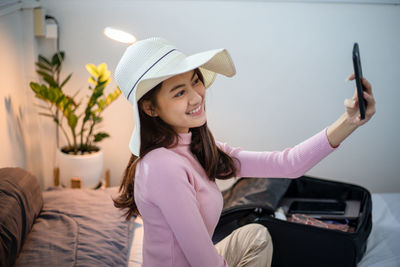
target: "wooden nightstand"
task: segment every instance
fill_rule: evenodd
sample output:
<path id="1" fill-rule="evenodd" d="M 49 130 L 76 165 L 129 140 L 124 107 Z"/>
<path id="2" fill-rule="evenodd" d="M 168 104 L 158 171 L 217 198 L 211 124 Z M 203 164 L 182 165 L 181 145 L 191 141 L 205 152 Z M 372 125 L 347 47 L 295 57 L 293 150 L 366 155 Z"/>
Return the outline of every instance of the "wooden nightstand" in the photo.
<path id="1" fill-rule="evenodd" d="M 71 177 L 71 188 L 81 188 L 82 186 L 81 178 L 79 177 Z M 59 172 L 59 168 L 57 167 L 55 167 L 53 172 L 54 178 L 54 186 L 59 186 L 60 184 Z M 110 187 L 110 171 L 111 170 L 107 169 L 105 171 L 105 176 L 103 185 L 104 185 L 105 188 Z"/>

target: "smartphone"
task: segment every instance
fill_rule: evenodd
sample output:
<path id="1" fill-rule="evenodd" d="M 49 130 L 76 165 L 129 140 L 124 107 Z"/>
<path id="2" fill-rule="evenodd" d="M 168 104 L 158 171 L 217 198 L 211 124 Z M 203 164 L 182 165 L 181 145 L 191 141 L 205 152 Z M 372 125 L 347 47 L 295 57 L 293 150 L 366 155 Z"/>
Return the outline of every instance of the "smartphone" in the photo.
<path id="1" fill-rule="evenodd" d="M 324 202 L 314 201 L 293 201 L 289 208 L 289 214 L 298 213 L 308 214 L 329 215 L 344 215 L 345 213 L 346 207 L 346 203 L 343 201 Z"/>
<path id="2" fill-rule="evenodd" d="M 366 90 L 362 83 L 362 77 L 363 79 L 361 64 L 360 56 L 359 47 L 358 43 L 354 43 L 352 55 L 353 61 L 353 65 L 355 76 L 355 81 L 357 89 L 359 107 L 360 111 L 360 116 L 362 120 L 365 119 L 365 113 L 367 105 L 367 103 L 363 96 L 363 91 L 365 91 Z"/>

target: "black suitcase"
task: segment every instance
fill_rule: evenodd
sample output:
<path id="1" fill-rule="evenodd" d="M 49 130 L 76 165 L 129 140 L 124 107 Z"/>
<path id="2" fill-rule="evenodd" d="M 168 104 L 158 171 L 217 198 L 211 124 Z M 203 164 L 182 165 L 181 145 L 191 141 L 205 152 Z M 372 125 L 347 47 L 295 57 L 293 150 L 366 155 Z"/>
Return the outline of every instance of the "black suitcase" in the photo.
<path id="1" fill-rule="evenodd" d="M 356 266 L 363 256 L 366 250 L 367 239 L 371 231 L 372 225 L 372 205 L 370 192 L 363 187 L 346 183 L 315 178 L 306 176 L 295 179 L 269 178 L 241 178 L 228 190 L 223 192 L 224 200 L 224 207 L 220 219 L 213 236 L 213 242 L 217 243 L 237 228 L 249 223 L 260 223 L 268 228 L 273 242 L 273 253 L 272 266 L 277 267 L 297 266 L 318 267 L 332 266 L 339 267 Z M 286 200 L 293 198 L 332 199 L 343 200 L 360 201 L 359 217 L 348 220 L 349 225 L 353 227 L 353 232 L 346 232 L 286 221 L 274 217 L 274 212 Z"/>

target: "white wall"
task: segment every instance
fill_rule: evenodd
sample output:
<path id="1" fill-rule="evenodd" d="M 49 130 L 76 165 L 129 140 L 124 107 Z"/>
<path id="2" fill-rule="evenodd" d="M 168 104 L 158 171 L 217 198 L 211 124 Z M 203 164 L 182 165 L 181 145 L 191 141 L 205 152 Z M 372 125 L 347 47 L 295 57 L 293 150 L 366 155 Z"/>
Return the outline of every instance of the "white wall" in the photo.
<path id="1" fill-rule="evenodd" d="M 375 192 L 400 192 L 400 163 L 398 152 L 400 145 L 398 137 L 400 112 L 396 104 L 400 96 L 398 81 L 400 74 L 400 54 L 398 50 L 400 39 L 400 5 L 394 5 L 272 2 L 256 1 L 172 1 L 84 0 L 41 0 L 42 5 L 60 22 L 61 50 L 65 50 L 67 55 L 64 74 L 73 72 L 69 90 L 74 93 L 78 88 L 87 89 L 87 75 L 83 65 L 89 62 L 97 64 L 105 61 L 113 71 L 126 46 L 105 38 L 102 32 L 105 26 L 115 26 L 131 32 L 139 39 L 155 36 L 164 36 L 188 54 L 212 48 L 225 47 L 230 51 L 237 68 L 237 74 L 232 80 L 220 76 L 209 92 L 207 106 L 209 125 L 217 139 L 226 141 L 231 145 L 253 150 L 275 150 L 294 145 L 326 127 L 344 112 L 343 100 L 353 95 L 354 84 L 343 81 L 352 72 L 351 51 L 353 43 L 357 41 L 360 45 L 364 75 L 372 82 L 377 104 L 377 114 L 368 124 L 359 129 L 341 145 L 339 149 L 310 171 L 310 175 L 360 184 Z M 128 144 L 133 125 L 133 119 L 130 104 L 121 96 L 118 102 L 105 111 L 105 128 L 113 137 L 101 143 L 105 153 L 105 167 L 110 168 L 113 186 L 118 184 L 129 156 Z M 46 40 L 40 42 L 39 52 L 45 55 L 54 54 L 54 42 Z"/>
<path id="2" fill-rule="evenodd" d="M 39 120 L 36 110 L 32 104 L 34 97 L 28 85 L 28 79 L 35 76 L 33 59 L 36 55 L 36 43 L 33 36 L 33 24 L 32 8 L 38 4 L 33 1 L 27 0 L 23 2 L 9 0 L 0 3 L 0 121 L 0 167 L 19 167 L 24 168 L 35 174 L 39 179 L 40 184 L 42 188 L 46 185 L 44 169 L 45 171 L 42 149 L 43 139 L 41 135 L 42 132 L 39 126 Z M 47 160 L 47 164 L 52 160 Z"/>

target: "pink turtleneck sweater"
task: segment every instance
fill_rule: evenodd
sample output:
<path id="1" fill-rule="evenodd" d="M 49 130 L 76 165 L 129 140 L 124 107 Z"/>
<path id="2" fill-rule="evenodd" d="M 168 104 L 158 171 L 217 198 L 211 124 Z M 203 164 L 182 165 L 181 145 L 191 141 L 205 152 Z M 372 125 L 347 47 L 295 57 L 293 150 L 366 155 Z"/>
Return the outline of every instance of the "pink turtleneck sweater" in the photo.
<path id="1" fill-rule="evenodd" d="M 209 180 L 202 167 L 190 151 L 191 133 L 181 134 L 178 146 L 169 149 L 159 148 L 150 152 L 139 161 L 136 171 L 135 182 L 135 201 L 142 216 L 144 228 L 143 251 L 143 266 L 151 267 L 218 266 L 228 266 L 225 260 L 217 252 L 212 242 L 211 238 L 219 219 L 223 204 L 222 195 L 215 182 Z M 283 151 L 267 152 L 252 152 L 230 147 L 224 143 L 216 143 L 222 150 L 240 161 L 239 177 L 279 177 L 296 178 L 303 174 L 334 150 L 327 141 L 326 129 L 294 147 Z"/>

